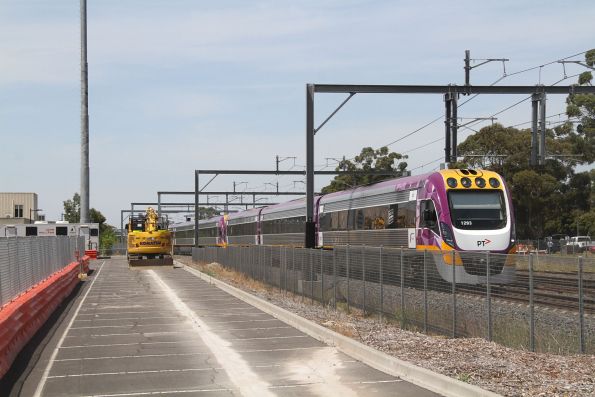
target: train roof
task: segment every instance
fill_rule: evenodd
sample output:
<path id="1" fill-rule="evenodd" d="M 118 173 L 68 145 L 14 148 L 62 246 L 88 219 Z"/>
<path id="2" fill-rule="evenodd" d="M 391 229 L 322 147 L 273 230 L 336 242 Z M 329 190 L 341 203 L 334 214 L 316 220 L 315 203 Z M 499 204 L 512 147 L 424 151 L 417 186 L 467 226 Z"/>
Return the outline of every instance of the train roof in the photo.
<path id="1" fill-rule="evenodd" d="M 258 207 L 260 208 L 247 209 L 249 210 L 229 214 L 227 217 L 228 220 L 239 219 L 250 217 L 258 216 L 263 209 L 268 207 Z"/>
<path id="2" fill-rule="evenodd" d="M 323 196 L 320 202 L 322 204 L 356 198 L 364 197 L 386 193 L 392 193 L 400 191 L 407 191 L 413 189 L 417 189 L 432 173 L 418 175 L 392 179 L 369 185 L 331 193 Z"/>

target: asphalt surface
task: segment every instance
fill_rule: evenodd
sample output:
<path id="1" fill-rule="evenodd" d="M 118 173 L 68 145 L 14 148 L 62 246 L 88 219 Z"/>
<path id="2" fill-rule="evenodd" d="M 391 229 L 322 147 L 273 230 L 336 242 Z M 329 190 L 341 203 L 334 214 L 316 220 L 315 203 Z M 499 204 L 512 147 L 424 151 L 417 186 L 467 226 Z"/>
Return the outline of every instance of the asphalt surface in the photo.
<path id="1" fill-rule="evenodd" d="M 395 396 L 436 396 L 436 394 L 367 366 L 310 337 L 181 269 L 165 268 L 129 269 L 124 259 L 95 261 L 93 274 L 86 282 L 65 316 L 43 344 L 44 348 L 22 383 L 20 396 L 142 396 L 146 395 L 189 396 Z"/>

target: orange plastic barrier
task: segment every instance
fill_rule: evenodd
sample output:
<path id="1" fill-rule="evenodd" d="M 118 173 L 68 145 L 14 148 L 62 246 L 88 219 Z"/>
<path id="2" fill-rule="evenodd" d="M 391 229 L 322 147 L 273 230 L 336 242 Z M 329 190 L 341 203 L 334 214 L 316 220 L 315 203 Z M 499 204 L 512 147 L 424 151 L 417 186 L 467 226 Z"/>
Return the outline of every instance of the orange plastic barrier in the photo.
<path id="1" fill-rule="evenodd" d="M 91 259 L 97 259 L 97 250 L 85 250 L 85 255 L 87 256 Z"/>
<path id="2" fill-rule="evenodd" d="M 26 344 L 43 325 L 57 307 L 72 291 L 79 281 L 80 266 L 78 262 L 74 262 L 56 272 L 14 299 L 0 309 L 0 379 L 5 374 L 20 351 Z M 82 260 L 84 273 L 88 272 L 89 257 L 85 256 Z"/>

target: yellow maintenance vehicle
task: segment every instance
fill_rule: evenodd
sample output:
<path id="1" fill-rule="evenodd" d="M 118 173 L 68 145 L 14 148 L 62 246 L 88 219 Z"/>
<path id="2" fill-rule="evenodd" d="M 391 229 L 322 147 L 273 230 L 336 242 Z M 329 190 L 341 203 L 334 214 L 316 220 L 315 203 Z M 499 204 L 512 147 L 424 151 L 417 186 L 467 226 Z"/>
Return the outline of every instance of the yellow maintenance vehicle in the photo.
<path id="1" fill-rule="evenodd" d="M 137 266 L 141 265 L 148 266 L 173 265 L 172 248 L 172 237 L 171 233 L 168 229 L 167 218 L 159 218 L 157 214 L 153 208 L 149 207 L 144 214 L 137 216 L 131 215 L 128 225 L 127 250 L 127 255 L 129 266 Z"/>

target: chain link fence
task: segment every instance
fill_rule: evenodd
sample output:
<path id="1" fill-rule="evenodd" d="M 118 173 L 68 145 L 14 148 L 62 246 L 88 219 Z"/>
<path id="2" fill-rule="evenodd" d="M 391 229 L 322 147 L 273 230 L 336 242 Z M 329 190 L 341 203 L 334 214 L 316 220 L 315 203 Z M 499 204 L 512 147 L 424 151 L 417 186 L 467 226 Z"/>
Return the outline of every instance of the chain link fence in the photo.
<path id="1" fill-rule="evenodd" d="M 480 337 L 509 347 L 560 354 L 595 353 L 595 260 L 576 257 L 559 258 L 554 264 L 543 260 L 544 256 L 530 255 L 502 255 L 485 253 L 426 251 L 362 246 L 341 246 L 331 250 L 320 250 L 276 246 L 212 247 L 193 248 L 193 261 L 201 263 L 217 263 L 278 288 L 280 292 L 291 292 L 305 300 L 315 301 L 334 309 L 350 310 L 355 307 L 368 316 L 378 316 L 380 320 L 399 324 L 403 328 L 452 337 Z M 463 268 L 469 273 L 478 275 L 479 284 L 460 284 L 457 280 Z M 506 282 L 496 282 L 498 273 L 512 274 Z M 454 262 L 457 266 L 443 266 Z M 455 279 L 455 284 L 444 279 Z"/>
<path id="2" fill-rule="evenodd" d="M 76 260 L 77 253 L 84 253 L 85 237 L 58 237 L 26 237 L 22 238 L 0 237 L 0 307 L 9 302 L 16 297 L 57 271 Z"/>

